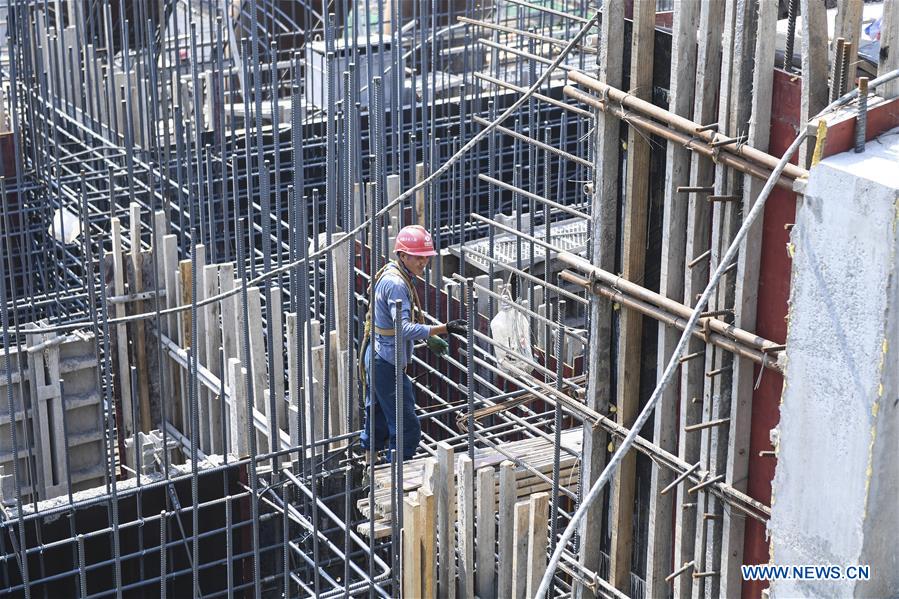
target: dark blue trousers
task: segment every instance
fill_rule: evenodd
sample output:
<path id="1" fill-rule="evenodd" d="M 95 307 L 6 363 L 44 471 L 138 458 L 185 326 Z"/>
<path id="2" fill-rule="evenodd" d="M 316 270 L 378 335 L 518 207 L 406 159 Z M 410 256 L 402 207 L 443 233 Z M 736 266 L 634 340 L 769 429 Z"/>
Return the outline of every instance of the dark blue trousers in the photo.
<path id="1" fill-rule="evenodd" d="M 365 421 L 361 436 L 361 446 L 368 450 L 371 446 L 369 435 L 370 421 L 374 421 L 374 448 L 381 451 L 386 445 L 390 449 L 396 449 L 396 399 L 395 366 L 382 358 L 369 347 L 365 357 L 368 376 Z M 404 372 L 403 377 L 403 459 L 411 459 L 414 455 L 421 438 L 421 428 L 415 412 L 415 399 L 411 380 Z M 374 372 L 374 386 L 371 385 L 372 372 Z"/>

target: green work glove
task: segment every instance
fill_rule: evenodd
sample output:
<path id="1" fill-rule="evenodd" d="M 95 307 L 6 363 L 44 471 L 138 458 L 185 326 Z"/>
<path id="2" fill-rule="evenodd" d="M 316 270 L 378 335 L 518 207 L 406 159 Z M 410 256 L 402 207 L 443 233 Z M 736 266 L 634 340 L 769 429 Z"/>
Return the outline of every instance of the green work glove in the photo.
<path id="1" fill-rule="evenodd" d="M 427 339 L 427 343 L 428 347 L 435 355 L 440 356 L 444 355 L 448 350 L 449 346 L 448 342 L 440 337 L 436 336 L 432 336 Z"/>

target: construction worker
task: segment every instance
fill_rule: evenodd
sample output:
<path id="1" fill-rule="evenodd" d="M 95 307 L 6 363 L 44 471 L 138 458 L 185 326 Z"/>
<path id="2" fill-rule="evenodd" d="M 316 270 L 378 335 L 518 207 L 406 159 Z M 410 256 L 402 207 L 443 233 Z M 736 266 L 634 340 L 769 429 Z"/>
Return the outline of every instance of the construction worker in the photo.
<path id="1" fill-rule="evenodd" d="M 364 371 L 360 376 L 367 388 L 365 422 L 361 437 L 362 448 L 369 450 L 372 444 L 369 437 L 372 418 L 374 426 L 374 449 L 379 450 L 386 446 L 396 450 L 396 401 L 395 372 L 397 353 L 394 335 L 394 312 L 396 300 L 402 300 L 402 312 L 401 316 L 404 347 L 401 353 L 401 368 L 405 369 L 410 361 L 414 342 L 425 339 L 430 350 L 440 356 L 448 350 L 448 342 L 438 336 L 449 333 L 466 335 L 468 323 L 462 319 L 435 326 L 425 325 L 418 296 L 413 280 L 423 274 L 432 256 L 436 255 L 432 237 L 425 228 L 419 225 L 409 225 L 400 230 L 395 241 L 396 260 L 390 262 L 377 273 L 369 290 L 370 306 L 361 352 L 364 360 Z M 415 411 L 415 398 L 411 380 L 405 373 L 403 379 L 403 459 L 412 458 L 421 439 L 421 429 Z M 374 387 L 370 384 L 374 373 Z"/>

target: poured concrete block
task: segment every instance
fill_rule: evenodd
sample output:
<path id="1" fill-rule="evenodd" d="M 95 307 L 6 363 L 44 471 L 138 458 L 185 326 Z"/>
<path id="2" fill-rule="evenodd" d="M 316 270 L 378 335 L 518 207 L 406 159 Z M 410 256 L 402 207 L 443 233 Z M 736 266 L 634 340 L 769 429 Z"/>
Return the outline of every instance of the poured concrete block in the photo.
<path id="1" fill-rule="evenodd" d="M 785 378 L 770 523 L 772 562 L 779 565 L 870 565 L 871 580 L 783 580 L 771 582 L 771 597 L 817 596 L 828 597 L 892 596 L 899 587 L 899 552 L 895 551 L 899 528 L 899 462 L 899 268 L 899 129 L 868 143 L 864 154 L 846 153 L 828 158 L 812 169 L 806 194 L 799 204 L 789 248 L 793 261 Z"/>

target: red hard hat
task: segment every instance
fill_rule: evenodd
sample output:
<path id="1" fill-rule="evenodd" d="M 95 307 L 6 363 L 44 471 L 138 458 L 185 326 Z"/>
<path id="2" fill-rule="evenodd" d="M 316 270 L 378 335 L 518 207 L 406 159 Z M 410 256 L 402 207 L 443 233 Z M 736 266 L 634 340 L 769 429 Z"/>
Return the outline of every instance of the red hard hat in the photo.
<path id="1" fill-rule="evenodd" d="M 396 237 L 395 246 L 395 253 L 403 252 L 411 255 L 420 256 L 434 256 L 438 253 L 435 251 L 432 237 L 428 231 L 423 227 L 419 225 L 410 225 L 402 228 Z"/>

